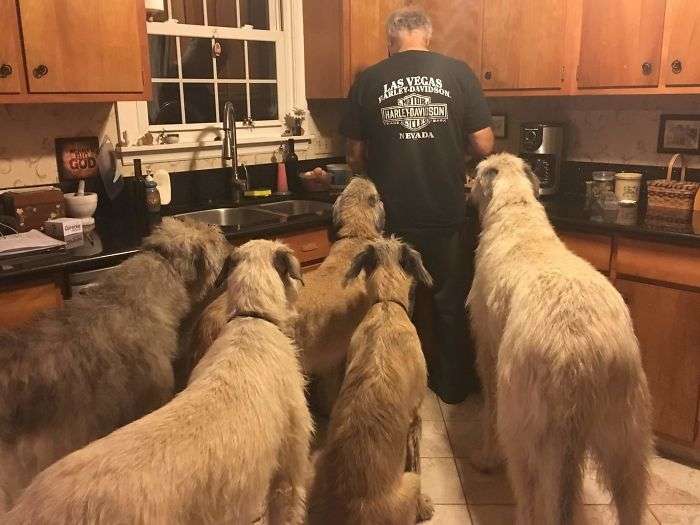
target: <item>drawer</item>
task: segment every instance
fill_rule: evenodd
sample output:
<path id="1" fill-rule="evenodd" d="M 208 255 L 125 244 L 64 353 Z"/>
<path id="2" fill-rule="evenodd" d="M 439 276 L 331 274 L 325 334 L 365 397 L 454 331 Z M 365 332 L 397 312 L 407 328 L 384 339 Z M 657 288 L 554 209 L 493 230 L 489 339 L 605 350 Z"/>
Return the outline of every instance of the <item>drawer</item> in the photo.
<path id="1" fill-rule="evenodd" d="M 0 310 L 2 314 L 0 318 L 0 329 L 13 329 L 25 323 L 38 313 L 46 309 L 60 308 L 63 304 L 61 289 L 56 278 L 30 282 L 14 285 L 0 286 Z"/>
<path id="2" fill-rule="evenodd" d="M 616 261 L 616 268 L 618 274 L 683 285 L 700 288 L 700 248 L 681 246 L 623 238 L 619 238 Z"/>
<path id="3" fill-rule="evenodd" d="M 291 247 L 302 265 L 307 266 L 325 259 L 329 253 L 331 244 L 326 229 L 301 232 L 280 237 L 279 240 Z"/>
<path id="4" fill-rule="evenodd" d="M 598 270 L 605 273 L 610 272 L 610 266 L 612 246 L 612 239 L 610 236 L 566 231 L 568 232 L 557 232 L 558 236 L 562 240 L 569 250 L 590 263 Z"/>

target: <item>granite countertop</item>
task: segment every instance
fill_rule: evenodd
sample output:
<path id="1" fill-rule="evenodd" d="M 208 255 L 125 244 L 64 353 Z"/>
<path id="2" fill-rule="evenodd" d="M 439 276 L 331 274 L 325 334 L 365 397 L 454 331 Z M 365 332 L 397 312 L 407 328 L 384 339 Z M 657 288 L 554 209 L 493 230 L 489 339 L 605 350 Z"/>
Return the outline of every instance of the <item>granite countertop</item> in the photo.
<path id="1" fill-rule="evenodd" d="M 19 279 L 38 276 L 47 273 L 64 271 L 71 272 L 90 270 L 116 265 L 139 251 L 142 240 L 150 232 L 151 226 L 126 220 L 101 220 L 97 218 L 95 230 L 84 233 L 82 240 L 63 251 L 45 254 L 19 256 L 0 260 L 0 284 L 12 282 Z M 331 214 L 304 216 L 292 219 L 287 222 L 265 223 L 248 226 L 239 229 L 235 227 L 222 227 L 224 234 L 229 241 L 278 235 L 310 228 L 331 226 Z M 328 193 L 294 195 L 294 199 L 315 200 L 333 202 L 336 197 Z M 239 205 L 241 206 L 286 200 L 290 198 L 271 197 L 260 199 L 243 199 Z M 175 210 L 180 214 L 184 210 Z M 172 214 L 167 211 L 164 215 Z"/>

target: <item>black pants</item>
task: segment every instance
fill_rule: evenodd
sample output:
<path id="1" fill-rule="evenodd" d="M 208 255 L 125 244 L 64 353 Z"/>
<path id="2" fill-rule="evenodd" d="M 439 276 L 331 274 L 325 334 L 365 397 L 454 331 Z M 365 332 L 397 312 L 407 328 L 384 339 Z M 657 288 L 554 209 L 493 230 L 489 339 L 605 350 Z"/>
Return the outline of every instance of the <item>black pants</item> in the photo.
<path id="1" fill-rule="evenodd" d="M 475 368 L 475 354 L 469 330 L 465 307 L 465 302 L 473 276 L 473 243 L 467 227 L 450 229 L 403 229 L 392 232 L 414 247 L 421 255 L 425 266 L 433 278 L 434 284 L 431 290 L 417 289 L 414 320 L 420 336 L 427 362 L 430 388 L 446 403 L 459 403 L 470 393 L 479 390 L 479 383 Z"/>

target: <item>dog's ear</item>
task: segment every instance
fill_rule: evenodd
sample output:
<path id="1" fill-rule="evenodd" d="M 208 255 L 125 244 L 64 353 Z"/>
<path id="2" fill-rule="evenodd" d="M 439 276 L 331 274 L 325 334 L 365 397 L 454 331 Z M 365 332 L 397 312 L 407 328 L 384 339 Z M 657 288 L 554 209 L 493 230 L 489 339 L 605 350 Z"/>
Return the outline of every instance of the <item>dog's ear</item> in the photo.
<path id="1" fill-rule="evenodd" d="M 376 268 L 378 264 L 378 256 L 376 248 L 373 244 L 369 244 L 360 254 L 356 255 L 352 263 L 345 276 L 345 284 L 359 275 L 362 270 L 364 270 L 366 277 L 369 277 Z"/>
<path id="2" fill-rule="evenodd" d="M 232 273 L 239 261 L 237 254 L 234 250 L 229 256 L 225 259 L 221 269 L 213 286 L 214 289 L 217 289 L 225 284 L 230 274 Z"/>
<path id="3" fill-rule="evenodd" d="M 280 248 L 275 253 L 273 259 L 273 265 L 285 285 L 290 278 L 298 281 L 304 286 L 304 283 L 301 272 L 300 264 L 290 248 Z"/>
<path id="4" fill-rule="evenodd" d="M 431 276 L 422 263 L 422 259 L 419 253 L 408 245 L 404 244 L 402 248 L 400 259 L 400 264 L 403 270 L 417 281 L 423 284 L 427 287 L 432 287 L 433 281 Z"/>
<path id="5" fill-rule="evenodd" d="M 525 163 L 524 166 L 524 171 L 530 182 L 533 188 L 533 191 L 536 198 L 539 197 L 540 187 L 540 181 L 536 174 L 534 173 L 529 164 Z"/>

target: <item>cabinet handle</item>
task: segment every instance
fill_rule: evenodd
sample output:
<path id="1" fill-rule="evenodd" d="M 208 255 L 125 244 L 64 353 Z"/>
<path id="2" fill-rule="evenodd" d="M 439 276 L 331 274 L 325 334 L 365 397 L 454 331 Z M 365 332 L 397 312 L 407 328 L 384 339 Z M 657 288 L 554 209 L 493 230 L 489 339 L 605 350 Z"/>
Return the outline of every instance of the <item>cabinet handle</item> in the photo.
<path id="1" fill-rule="evenodd" d="M 647 76 L 651 74 L 653 69 L 653 67 L 652 63 L 648 62 L 644 62 L 642 65 L 642 73 Z"/>
<path id="2" fill-rule="evenodd" d="M 308 252 L 313 251 L 318 249 L 318 245 L 315 243 L 306 243 L 301 246 L 301 251 L 304 252 Z"/>
<path id="3" fill-rule="evenodd" d="M 38 65 L 33 71 L 33 76 L 38 79 L 44 76 L 48 73 L 48 67 L 43 64 Z"/>
<path id="4" fill-rule="evenodd" d="M 681 73 L 682 69 L 682 62 L 678 59 L 677 59 L 672 62 L 671 67 L 673 74 L 677 74 Z"/>
<path id="5" fill-rule="evenodd" d="M 11 76 L 13 72 L 13 68 L 8 64 L 2 64 L 0 67 L 0 78 L 5 78 Z"/>
<path id="6" fill-rule="evenodd" d="M 492 78 L 492 72 L 490 71 L 486 71 L 484 74 L 484 78 L 487 80 L 491 80 Z"/>

